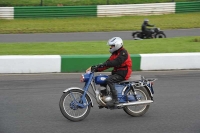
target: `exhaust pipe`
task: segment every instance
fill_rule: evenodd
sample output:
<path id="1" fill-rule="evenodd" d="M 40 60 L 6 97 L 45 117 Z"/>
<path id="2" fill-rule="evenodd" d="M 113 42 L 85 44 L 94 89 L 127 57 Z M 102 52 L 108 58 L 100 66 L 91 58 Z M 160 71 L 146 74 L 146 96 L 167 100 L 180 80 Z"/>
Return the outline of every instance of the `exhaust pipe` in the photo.
<path id="1" fill-rule="evenodd" d="M 151 103 L 153 103 L 153 101 L 151 100 L 147 100 L 143 101 L 138 101 L 126 103 L 118 104 L 117 107 L 129 106 L 140 105 L 147 105 Z"/>

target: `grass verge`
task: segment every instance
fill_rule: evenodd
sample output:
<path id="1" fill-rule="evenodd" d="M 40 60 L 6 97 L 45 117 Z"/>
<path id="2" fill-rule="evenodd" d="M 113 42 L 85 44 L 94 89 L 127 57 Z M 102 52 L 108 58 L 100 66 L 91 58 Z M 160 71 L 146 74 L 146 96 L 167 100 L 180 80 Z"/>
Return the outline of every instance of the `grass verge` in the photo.
<path id="1" fill-rule="evenodd" d="M 163 15 L 141 16 L 135 16 L 113 17 L 105 17 L 101 18 L 93 17 L 88 17 L 66 18 L 55 18 L 33 19 L 24 19 L 4 20 L 0 19 L 0 32 L 1 34 L 18 33 L 54 33 L 77 32 L 84 32 L 107 31 L 126 31 L 139 30 L 141 29 L 141 25 L 144 19 L 147 18 L 150 20 L 150 24 L 154 24 L 162 29 L 179 29 L 196 28 L 200 28 L 200 13 L 183 13 L 181 14 L 173 14 Z"/>
<path id="2" fill-rule="evenodd" d="M 109 51 L 109 46 L 106 45 L 107 41 L 89 41 L 87 42 L 60 42 L 54 43 L 50 42 L 42 43 L 0 43 L 0 55 L 81 55 L 100 54 L 109 54 L 108 49 Z M 188 37 L 168 38 L 162 39 L 140 40 L 130 40 L 124 41 L 124 47 L 128 50 L 130 54 L 134 54 L 155 53 L 173 53 L 194 52 L 200 52 L 200 36 L 196 36 L 198 37 Z"/>

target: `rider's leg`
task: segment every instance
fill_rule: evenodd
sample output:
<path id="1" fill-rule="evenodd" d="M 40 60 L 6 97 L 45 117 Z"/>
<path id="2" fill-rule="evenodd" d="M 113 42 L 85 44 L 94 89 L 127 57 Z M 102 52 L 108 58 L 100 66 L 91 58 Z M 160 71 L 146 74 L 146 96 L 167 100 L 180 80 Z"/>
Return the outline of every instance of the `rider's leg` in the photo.
<path id="1" fill-rule="evenodd" d="M 118 101 L 117 94 L 117 90 L 115 88 L 114 83 L 116 83 L 124 80 L 125 79 L 121 76 L 116 74 L 112 75 L 110 75 L 106 80 L 107 85 L 110 87 L 110 90 L 112 94 L 112 101 L 108 102 L 107 105 L 111 105 L 119 103 Z"/>
<path id="2" fill-rule="evenodd" d="M 146 32 L 148 40 L 150 38 L 152 38 L 150 29 L 149 31 Z"/>

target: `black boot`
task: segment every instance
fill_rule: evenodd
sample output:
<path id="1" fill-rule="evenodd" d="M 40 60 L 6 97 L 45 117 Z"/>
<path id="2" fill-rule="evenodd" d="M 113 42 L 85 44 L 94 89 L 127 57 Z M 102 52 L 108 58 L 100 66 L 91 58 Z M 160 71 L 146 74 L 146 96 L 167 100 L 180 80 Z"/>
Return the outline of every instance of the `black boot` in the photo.
<path id="1" fill-rule="evenodd" d="M 117 91 L 115 89 L 112 93 L 112 100 L 106 103 L 107 106 L 116 106 L 114 105 L 119 104 L 119 102 L 117 96 Z"/>

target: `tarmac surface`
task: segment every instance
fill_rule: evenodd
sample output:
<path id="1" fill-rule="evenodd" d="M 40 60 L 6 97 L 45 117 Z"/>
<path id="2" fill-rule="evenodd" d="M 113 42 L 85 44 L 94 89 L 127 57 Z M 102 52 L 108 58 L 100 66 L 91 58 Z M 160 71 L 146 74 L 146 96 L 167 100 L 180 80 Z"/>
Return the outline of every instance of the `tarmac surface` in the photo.
<path id="1" fill-rule="evenodd" d="M 112 32 L 86 32 L 68 33 L 46 33 L 28 34 L 0 34 L 0 42 L 63 42 L 82 41 L 106 41 L 111 38 L 116 36 L 120 37 L 124 40 L 133 40 L 132 36 L 131 36 L 133 31 L 116 31 Z M 175 37 L 190 36 L 200 36 L 200 28 L 196 28 L 198 29 L 186 29 L 168 30 L 164 30 L 165 35 L 166 33 L 167 38 Z"/>
<path id="2" fill-rule="evenodd" d="M 145 115 L 140 117 L 132 117 L 127 114 L 121 109 L 114 110 L 104 109 L 99 109 L 95 100 L 93 98 L 94 106 L 87 118 L 80 122 L 72 122 L 66 119 L 61 113 L 59 109 L 59 101 L 63 91 L 67 88 L 74 86 L 83 87 L 84 83 L 79 82 L 80 73 L 62 73 L 40 74 L 0 74 L 0 133 L 80 133 L 78 132 L 87 133 L 118 133 L 122 132 L 143 133 L 199 133 L 200 131 L 200 87 L 199 81 L 200 71 L 196 70 L 187 71 L 181 70 L 183 71 L 156 71 L 134 72 L 132 73 L 136 75 L 142 75 L 148 78 L 158 78 L 154 85 L 154 103 L 151 104 L 149 109 Z"/>

